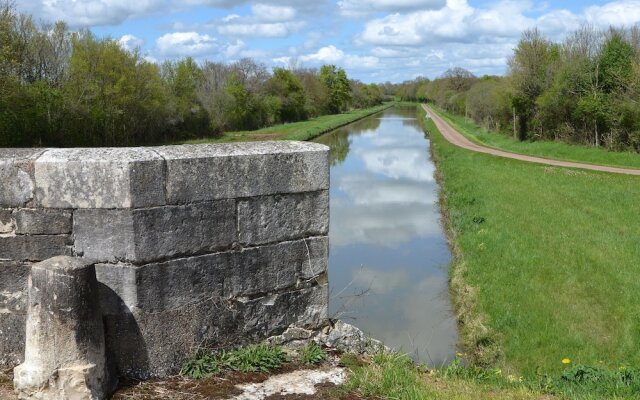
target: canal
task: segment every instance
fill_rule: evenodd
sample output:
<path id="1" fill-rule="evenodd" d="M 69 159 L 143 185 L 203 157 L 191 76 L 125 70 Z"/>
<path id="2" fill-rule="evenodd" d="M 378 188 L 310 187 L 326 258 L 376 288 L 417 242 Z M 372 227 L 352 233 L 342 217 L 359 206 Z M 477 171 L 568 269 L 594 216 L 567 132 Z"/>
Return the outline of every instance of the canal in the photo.
<path id="1" fill-rule="evenodd" d="M 454 357 L 457 341 L 456 323 L 448 291 L 448 266 L 451 256 L 440 220 L 438 204 L 438 186 L 434 177 L 435 167 L 430 158 L 429 142 L 417 120 L 415 107 L 394 107 L 334 131 L 315 140 L 331 147 L 331 209 L 329 274 L 331 291 L 330 314 L 354 325 L 393 348 L 408 353 L 415 359 L 433 366 L 442 365 Z"/>

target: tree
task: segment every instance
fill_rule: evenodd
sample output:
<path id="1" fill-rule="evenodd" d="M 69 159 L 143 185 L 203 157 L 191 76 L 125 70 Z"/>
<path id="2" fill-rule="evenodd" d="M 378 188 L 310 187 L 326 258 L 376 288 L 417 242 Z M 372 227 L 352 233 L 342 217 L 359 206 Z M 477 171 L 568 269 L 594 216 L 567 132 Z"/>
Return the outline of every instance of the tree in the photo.
<path id="1" fill-rule="evenodd" d="M 513 106 L 519 117 L 520 124 L 518 136 L 521 141 L 528 138 L 529 129 L 536 124 L 531 123 L 536 114 L 536 100 L 550 85 L 552 81 L 556 63 L 559 57 L 560 48 L 543 37 L 537 29 L 525 31 L 509 63 L 513 94 Z"/>
<path id="2" fill-rule="evenodd" d="M 328 98 L 327 109 L 329 113 L 339 113 L 346 109 L 346 107 L 351 99 L 350 85 L 346 73 L 343 68 L 338 68 L 334 65 L 323 65 L 320 70 L 320 79 L 327 89 L 328 93 Z"/>
<path id="3" fill-rule="evenodd" d="M 271 95 L 276 97 L 279 104 L 276 121 L 281 122 L 292 122 L 302 120 L 306 118 L 306 112 L 305 108 L 306 102 L 306 98 L 302 84 L 296 75 L 289 70 L 282 68 L 274 68 L 273 73 L 267 84 L 267 92 Z"/>

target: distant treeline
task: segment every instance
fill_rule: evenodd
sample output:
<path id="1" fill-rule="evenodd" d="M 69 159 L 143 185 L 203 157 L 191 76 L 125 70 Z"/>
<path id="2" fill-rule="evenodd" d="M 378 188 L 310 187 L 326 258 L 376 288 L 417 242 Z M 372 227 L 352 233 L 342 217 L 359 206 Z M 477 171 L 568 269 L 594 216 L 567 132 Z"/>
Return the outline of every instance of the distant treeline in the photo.
<path id="1" fill-rule="evenodd" d="M 228 64 L 211 62 L 197 63 L 191 58 L 157 64 L 145 60 L 138 51 L 127 51 L 115 40 L 98 38 L 89 31 L 71 32 L 62 21 L 52 25 L 36 25 L 31 16 L 18 13 L 10 3 L 0 1 L 0 147 L 39 146 L 123 146 L 173 142 L 190 138 L 212 136 L 224 131 L 253 129 L 280 123 L 297 121 L 325 114 L 339 113 L 351 108 L 370 107 L 381 103 L 383 98 L 381 88 L 349 79 L 343 69 L 324 64 L 319 70 L 298 68 L 274 68 L 271 72 L 264 65 L 247 58 Z"/>
<path id="2" fill-rule="evenodd" d="M 395 89 L 397 95 L 405 99 L 433 101 L 442 108 L 471 118 L 488 129 L 499 131 L 509 131 L 521 140 L 550 139 L 605 147 L 615 150 L 632 149 L 640 153 L 640 28 L 622 29 L 611 28 L 603 32 L 585 25 L 561 43 L 555 43 L 542 36 L 538 30 L 531 30 L 524 33 L 510 60 L 508 73 L 506 77 L 486 76 L 479 78 L 461 68 L 452 69 L 436 80 L 417 79 L 398 85 Z"/>

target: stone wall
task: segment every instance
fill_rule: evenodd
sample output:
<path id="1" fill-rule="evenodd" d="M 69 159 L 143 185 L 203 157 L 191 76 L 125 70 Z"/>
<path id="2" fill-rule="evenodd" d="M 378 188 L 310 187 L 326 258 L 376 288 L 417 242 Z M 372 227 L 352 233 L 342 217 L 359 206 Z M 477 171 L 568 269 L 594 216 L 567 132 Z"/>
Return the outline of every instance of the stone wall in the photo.
<path id="1" fill-rule="evenodd" d="M 294 142 L 266 142 L 237 144 L 172 146 L 149 148 L 71 149 L 0 149 L 0 367 L 11 367 L 22 361 L 24 346 L 26 287 L 31 263 L 59 255 L 81 256 L 96 261 L 109 360 L 120 374 L 141 378 L 175 373 L 190 354 L 204 346 L 231 347 L 281 333 L 290 324 L 313 327 L 326 318 L 328 297 L 326 269 L 328 256 L 329 184 L 328 148 L 318 144 Z"/>

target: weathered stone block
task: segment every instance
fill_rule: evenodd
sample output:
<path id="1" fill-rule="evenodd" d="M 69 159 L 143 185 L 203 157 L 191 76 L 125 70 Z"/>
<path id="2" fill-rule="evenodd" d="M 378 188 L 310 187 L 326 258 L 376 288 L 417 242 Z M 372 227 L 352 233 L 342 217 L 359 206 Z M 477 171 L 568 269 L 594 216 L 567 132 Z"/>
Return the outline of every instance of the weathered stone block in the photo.
<path id="1" fill-rule="evenodd" d="M 4 369 L 12 367 L 23 361 L 24 353 L 25 325 L 26 321 L 27 291 L 27 282 L 30 269 L 30 265 L 25 263 L 0 261 L 0 369 Z"/>
<path id="2" fill-rule="evenodd" d="M 26 314 L 4 314 L 0 313 L 0 318 L 2 322 L 0 325 L 0 369 L 6 370 L 15 366 L 24 361 L 25 326 L 26 322 Z"/>
<path id="3" fill-rule="evenodd" d="M 146 312 L 167 311 L 183 307 L 197 307 L 200 303 L 215 299 L 219 301 L 223 295 L 224 276 L 232 272 L 233 252 L 222 253 L 184 258 L 158 263 L 147 264 L 143 266 L 102 264 L 96 265 L 98 280 L 111 288 L 124 302 L 130 310 L 139 309 Z"/>
<path id="4" fill-rule="evenodd" d="M 114 383 L 108 376 L 105 358 L 104 330 L 98 296 L 95 270 L 92 263 L 77 258 L 65 257 L 56 257 L 37 264 L 32 267 L 29 282 L 29 302 L 26 329 L 25 362 L 14 369 L 14 387 L 20 399 L 81 399 L 100 400 L 106 398 Z"/>
<path id="5" fill-rule="evenodd" d="M 17 235 L 19 236 L 0 237 L 0 260 L 33 261 L 41 261 L 55 256 L 64 255 L 71 255 L 71 247 L 72 241 L 70 235 L 39 235 L 35 236 L 25 235 Z"/>
<path id="6" fill-rule="evenodd" d="M 19 207 L 24 206 L 33 199 L 34 192 L 33 166 L 35 159 L 44 151 L 39 149 L 0 149 L 0 205 L 4 207 Z"/>
<path id="7" fill-rule="evenodd" d="M 4 261 L 0 261 L 0 315 L 15 314 L 26 314 L 27 285 L 27 281 L 30 265 L 26 263 Z"/>
<path id="8" fill-rule="evenodd" d="M 42 209 L 18 209 L 14 214 L 17 234 L 30 234 L 35 235 L 48 234 L 52 235 L 59 234 L 67 234 L 71 233 L 72 227 L 72 212 L 68 210 Z"/>
<path id="9" fill-rule="evenodd" d="M 141 264 L 173 257 L 211 253 L 231 246 L 237 239 L 235 217 L 235 203 L 232 199 L 212 202 L 131 210 L 79 210 L 74 213 L 75 252 L 100 262 L 113 262 L 122 261 Z"/>
<path id="10" fill-rule="evenodd" d="M 328 255 L 328 237 L 317 237 L 308 239 L 244 249 L 236 254 L 233 266 L 229 266 L 224 286 L 226 297 L 237 296 L 247 296 L 278 291 L 295 286 L 299 279 L 308 279 L 326 272 Z"/>
<path id="11" fill-rule="evenodd" d="M 13 214 L 13 209 L 0 209 L 0 234 L 4 234 L 11 233 L 15 231 L 15 220 Z"/>
<path id="12" fill-rule="evenodd" d="M 290 325 L 314 327 L 320 324 L 326 316 L 328 297 L 328 285 L 323 285 L 254 299 L 220 301 L 219 299 L 208 299 L 190 307 L 174 309 L 164 312 L 147 312 L 139 309 L 127 314 L 106 316 L 107 345 L 114 357 L 120 373 L 132 377 L 144 379 L 157 376 L 166 376 L 178 372 L 188 357 L 199 349 L 205 347 L 228 348 L 255 342 L 283 332 Z"/>
<path id="13" fill-rule="evenodd" d="M 327 318 L 329 291 L 327 283 L 305 289 L 276 294 L 246 301 L 238 301 L 236 305 L 238 311 L 242 318 L 242 324 L 239 330 L 247 337 L 255 340 L 264 339 L 275 334 L 280 334 L 290 325 L 294 324 L 301 327 L 319 327 Z"/>
<path id="14" fill-rule="evenodd" d="M 329 222 L 329 192 L 324 190 L 316 192 L 258 197 L 238 201 L 238 219 L 239 239 L 241 243 L 253 245 L 296 239 L 311 236 L 322 236 L 328 234 Z"/>
<path id="15" fill-rule="evenodd" d="M 168 146 L 157 148 L 157 152 L 165 158 L 167 165 L 167 200 L 169 204 L 177 204 L 216 199 L 247 197 L 280 193 L 294 193 L 329 189 L 328 147 L 316 143 L 279 141 L 232 144 Z"/>
<path id="16" fill-rule="evenodd" d="M 50 208 L 119 208 L 142 207 L 161 205 L 165 203 L 164 194 L 164 160 L 152 150 L 143 148 L 102 148 L 98 149 L 49 149 L 35 163 L 36 200 L 38 205 Z"/>

